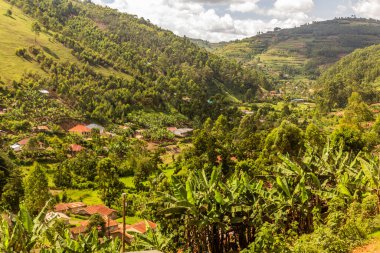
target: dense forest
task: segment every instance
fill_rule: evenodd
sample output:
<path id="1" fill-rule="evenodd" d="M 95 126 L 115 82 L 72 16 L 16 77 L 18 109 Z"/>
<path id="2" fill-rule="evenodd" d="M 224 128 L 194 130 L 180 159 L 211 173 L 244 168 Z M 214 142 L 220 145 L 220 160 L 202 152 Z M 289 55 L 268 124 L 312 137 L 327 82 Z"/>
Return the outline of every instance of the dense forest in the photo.
<path id="1" fill-rule="evenodd" d="M 281 77 L 259 64 L 246 64 L 219 56 L 221 49 L 202 41 L 195 41 L 217 54 L 201 48 L 187 38 L 179 37 L 140 18 L 85 1 L 58 0 L 0 1 L 0 36 L 4 44 L 0 51 L 0 109 L 0 251 L 53 253 L 74 252 L 120 252 L 124 237 L 127 251 L 155 249 L 164 252 L 327 253 L 347 253 L 373 239 L 379 241 L 380 221 L 380 159 L 380 107 L 378 103 L 379 66 L 380 53 L 378 43 L 380 25 L 378 21 L 361 19 L 337 19 L 274 32 L 225 45 L 263 43 L 263 48 L 243 57 L 255 57 L 271 47 L 285 42 L 295 46 L 296 40 L 309 42 L 292 52 L 307 55 L 307 61 L 319 61 L 304 75 L 310 81 L 305 98 L 298 98 L 289 77 Z M 13 36 L 21 38 L 12 44 L 7 40 Z M 121 226 L 125 217 L 128 228 Z M 322 66 L 331 65 L 326 71 Z M 13 64 L 20 68 L 8 68 Z"/>
<path id="2" fill-rule="evenodd" d="M 367 48 L 358 50 L 342 59 L 323 74 L 318 81 L 320 95 L 323 100 L 321 102 L 326 109 L 330 109 L 338 107 L 342 107 L 347 105 L 348 99 L 352 92 L 358 92 L 362 95 L 366 102 L 379 102 L 378 91 L 380 80 L 380 68 L 379 64 L 380 52 L 380 45 L 376 45 Z"/>

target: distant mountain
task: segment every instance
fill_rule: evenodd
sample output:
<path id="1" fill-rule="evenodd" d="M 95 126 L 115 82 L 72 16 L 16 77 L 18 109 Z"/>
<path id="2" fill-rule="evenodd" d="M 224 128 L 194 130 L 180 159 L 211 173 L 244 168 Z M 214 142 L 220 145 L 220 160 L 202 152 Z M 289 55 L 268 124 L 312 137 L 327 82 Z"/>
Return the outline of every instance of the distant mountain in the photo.
<path id="1" fill-rule="evenodd" d="M 322 75 L 318 80 L 317 91 L 320 95 L 322 104 L 328 109 L 336 107 L 342 107 L 346 105 L 348 98 L 352 92 L 359 92 L 366 102 L 379 102 L 379 97 L 378 93 L 380 86 L 380 44 L 363 49 L 359 49 L 344 57 L 325 72 Z"/>
<path id="2" fill-rule="evenodd" d="M 0 107 L 17 107 L 19 118 L 32 116 L 25 104 L 31 91 L 36 96 L 42 96 L 37 91 L 43 89 L 50 91 L 50 99 L 42 109 L 36 106 L 42 121 L 44 115 L 54 110 L 51 116 L 57 116 L 57 111 L 67 111 L 62 117 L 77 115 L 103 122 L 122 122 L 129 113 L 139 110 L 182 113 L 191 119 L 198 118 L 215 117 L 235 99 L 254 98 L 258 88 L 270 85 L 260 71 L 244 69 L 241 65 L 214 55 L 191 43 L 189 39 L 176 36 L 171 32 L 160 28 L 143 19 L 93 4 L 89 1 L 53 0 L 13 0 L 9 2 L 0 0 L 0 80 L 3 84 L 0 94 L 3 98 Z M 50 110 L 53 103 L 55 109 Z"/>
<path id="3" fill-rule="evenodd" d="M 206 48 L 218 55 L 237 60 L 249 66 L 260 66 L 270 74 L 274 75 L 278 75 L 282 78 L 287 76 L 294 77 L 305 77 L 313 79 L 317 78 L 324 69 L 344 56 L 352 52 L 356 49 L 366 47 L 380 43 L 380 21 L 368 19 L 354 18 L 342 18 L 332 20 L 303 25 L 300 27 L 289 29 L 281 29 L 238 41 L 226 42 L 214 44 L 210 43 L 198 43 L 198 45 L 206 45 Z"/>

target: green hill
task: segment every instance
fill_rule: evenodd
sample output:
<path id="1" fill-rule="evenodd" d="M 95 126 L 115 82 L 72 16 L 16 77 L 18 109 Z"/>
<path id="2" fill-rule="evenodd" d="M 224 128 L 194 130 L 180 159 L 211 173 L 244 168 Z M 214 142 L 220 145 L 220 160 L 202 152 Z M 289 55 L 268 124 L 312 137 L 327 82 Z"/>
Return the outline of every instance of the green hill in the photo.
<path id="1" fill-rule="evenodd" d="M 314 79 L 319 76 L 320 72 L 327 68 L 328 66 L 356 49 L 366 47 L 380 43 L 380 21 L 354 18 L 343 18 L 320 22 L 315 22 L 295 28 L 278 30 L 274 32 L 270 32 L 238 41 L 215 44 L 199 43 L 199 45 L 205 45 L 215 53 L 219 55 L 234 59 L 249 66 L 260 66 L 270 74 L 277 75 L 281 78 L 285 77 L 298 79 L 303 78 Z"/>
<path id="2" fill-rule="evenodd" d="M 380 44 L 363 49 L 359 49 L 344 57 L 325 72 L 322 75 L 317 81 L 318 93 L 321 97 L 323 104 L 329 109 L 336 107 L 342 107 L 346 105 L 348 97 L 350 96 L 352 92 L 359 92 L 367 102 L 378 102 L 378 91 L 380 87 Z"/>
<path id="3" fill-rule="evenodd" d="M 169 31 L 163 30 L 142 19 L 88 2 L 64 0 L 50 1 L 26 1 L 18 0 L 9 2 L 0 0 L 0 60 L 0 75 L 3 85 L 0 93 L 3 98 L 0 106 L 9 108 L 15 113 L 11 116 L 18 119 L 27 118 L 32 119 L 31 112 L 27 113 L 25 102 L 31 92 L 37 96 L 36 91 L 43 89 L 50 91 L 49 101 L 45 103 L 46 108 L 35 108 L 41 116 L 49 112 L 51 104 L 55 104 L 55 109 L 59 111 L 69 111 L 61 117 L 72 117 L 69 115 L 78 115 L 102 122 L 122 122 L 132 112 L 141 110 L 183 114 L 191 119 L 198 118 L 215 117 L 235 99 L 252 98 L 260 86 L 264 87 L 269 85 L 263 74 L 255 70 L 246 70 L 240 65 L 209 53 L 195 45 L 185 38 L 178 37 Z M 35 22 L 41 27 L 41 34 L 35 34 L 31 28 Z M 55 112 L 45 118 L 56 118 L 58 112 Z M 11 9 L 11 15 L 5 14 Z"/>

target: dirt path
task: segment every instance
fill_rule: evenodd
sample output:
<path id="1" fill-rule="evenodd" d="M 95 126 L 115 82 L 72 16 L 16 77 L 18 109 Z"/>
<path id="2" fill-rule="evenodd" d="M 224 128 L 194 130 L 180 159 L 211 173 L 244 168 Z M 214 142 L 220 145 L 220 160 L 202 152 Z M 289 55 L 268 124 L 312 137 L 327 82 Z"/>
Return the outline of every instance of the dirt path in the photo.
<path id="1" fill-rule="evenodd" d="M 380 238 L 375 238 L 368 242 L 370 243 L 366 245 L 358 248 L 352 251 L 352 253 L 380 253 Z"/>

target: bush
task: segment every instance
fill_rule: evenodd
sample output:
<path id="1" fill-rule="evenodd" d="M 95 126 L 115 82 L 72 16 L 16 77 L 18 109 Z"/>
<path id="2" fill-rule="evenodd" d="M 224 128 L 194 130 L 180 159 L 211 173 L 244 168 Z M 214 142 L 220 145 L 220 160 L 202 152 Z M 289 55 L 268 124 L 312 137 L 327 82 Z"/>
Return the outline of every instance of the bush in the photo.
<path id="1" fill-rule="evenodd" d="M 25 58 L 27 55 L 27 50 L 24 48 L 20 48 L 16 50 L 16 55 L 20 57 Z"/>

